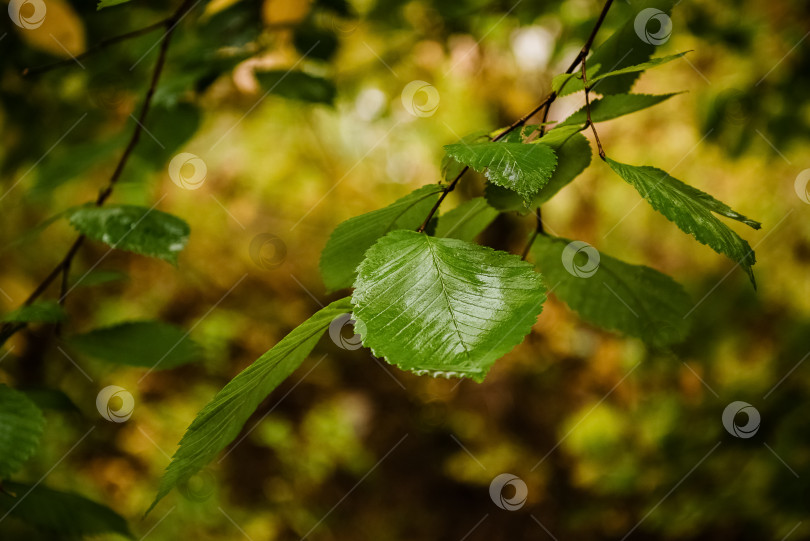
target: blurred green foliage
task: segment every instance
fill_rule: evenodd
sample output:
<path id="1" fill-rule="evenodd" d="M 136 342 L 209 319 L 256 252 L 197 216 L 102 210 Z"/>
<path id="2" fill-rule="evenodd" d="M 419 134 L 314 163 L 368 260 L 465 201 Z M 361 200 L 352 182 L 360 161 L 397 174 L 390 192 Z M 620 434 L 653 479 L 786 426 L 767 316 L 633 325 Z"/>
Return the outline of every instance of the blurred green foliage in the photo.
<path id="1" fill-rule="evenodd" d="M 189 222 L 192 233 L 176 267 L 90 242 L 79 253 L 72 273 L 81 286 L 67 300 L 68 336 L 128 321 L 159 319 L 185 329 L 204 352 L 196 362 L 154 373 L 90 357 L 54 335 L 53 325 L 36 325 L 10 340 L 1 356 L 0 377 L 46 411 L 42 446 L 3 489 L 19 495 L 38 481 L 54 503 L 66 492 L 106 505 L 127 520 L 136 539 L 276 539 L 543 539 L 545 527 L 558 539 L 668 539 L 802 539 L 810 536 L 806 515 L 810 453 L 807 355 L 810 348 L 810 238 L 805 219 L 810 208 L 793 189 L 810 133 L 808 3 L 800 0 L 684 2 L 673 11 L 673 36 L 660 52 L 696 51 L 640 79 L 633 91 L 658 94 L 688 89 L 654 109 L 605 123 L 599 134 L 620 162 L 656 165 L 764 223 L 749 239 L 757 251 L 759 292 L 751 292 L 743 272 L 668 224 L 603 164 L 596 164 L 543 207 L 550 232 L 589 243 L 625 261 L 654 267 L 684 284 L 693 301 L 690 336 L 670 352 L 660 352 L 585 324 L 552 296 L 527 341 L 495 366 L 484 384 L 420 378 L 369 359 L 365 350 L 343 350 L 325 338 L 301 368 L 278 388 L 248 422 L 244 438 L 141 521 L 182 431 L 219 388 L 331 298 L 320 283 L 317 259 L 334 226 L 350 217 L 384 206 L 441 176 L 442 146 L 472 132 L 505 126 L 533 107 L 583 44 L 602 5 L 594 0 L 544 2 L 391 0 L 205 1 L 179 25 L 141 142 L 112 199 L 113 204 L 154 205 Z M 172 13 L 162 1 L 138 0 L 97 11 L 93 2 L 49 0 L 45 25 L 24 31 L 0 16 L 0 210 L 0 299 L 4 315 L 18 307 L 76 237 L 65 216 L 103 189 L 130 133 L 156 57 L 159 29 L 47 72 L 21 77 L 21 71 L 75 55 L 106 38 L 153 24 Z M 502 214 L 479 238 L 490 246 L 518 253 L 534 223 L 529 216 Z M 739 439 L 724 431 L 720 414 L 734 399 L 753 403 L 763 418 L 755 438 Z M 181 190 L 167 175 L 168 161 L 178 152 L 194 152 L 208 165 L 205 184 L 196 190 Z M 528 501 L 518 512 L 501 510 L 489 499 L 488 483 L 506 471 L 528 484 Z M 134 415 L 125 423 L 107 422 L 96 409 L 96 395 L 106 385 L 120 385 L 135 396 Z M 413 79 L 433 84 L 442 98 L 434 116 L 416 119 L 402 107 L 401 90 Z M 9 495 L 0 496 L 1 539 L 37 539 L 33 530 L 6 512 Z M 274 234 L 286 245 L 286 258 L 251 259 L 249 245 L 260 234 Z M 447 210 L 483 193 L 483 177 L 469 176 L 448 200 Z M 615 2 L 597 44 L 635 12 L 634 5 Z M 550 120 L 561 120 L 583 106 L 581 93 L 557 101 Z M 78 533 L 58 526 L 39 535 L 49 540 Z M 107 516 L 112 531 L 124 529 L 116 517 Z M 41 518 L 60 525 L 58 513 Z"/>

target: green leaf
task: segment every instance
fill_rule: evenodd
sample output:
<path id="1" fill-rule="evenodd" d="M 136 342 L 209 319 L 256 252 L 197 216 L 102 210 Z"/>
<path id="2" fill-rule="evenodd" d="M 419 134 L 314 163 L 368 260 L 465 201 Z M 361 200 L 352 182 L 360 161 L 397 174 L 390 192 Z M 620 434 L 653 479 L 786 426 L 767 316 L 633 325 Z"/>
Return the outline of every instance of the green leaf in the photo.
<path id="1" fill-rule="evenodd" d="M 226 446 L 236 438 L 245 423 L 264 399 L 303 362 L 335 318 L 350 311 L 351 307 L 348 297 L 334 302 L 321 310 L 291 332 L 272 348 L 234 378 L 199 413 L 187 430 L 161 481 L 156 497 L 147 513 L 175 486 L 186 481 L 215 457 Z"/>
<path id="2" fill-rule="evenodd" d="M 661 65 L 682 57 L 690 51 L 685 51 L 672 55 L 652 59 L 646 62 L 625 67 L 597 75 L 593 78 L 589 78 L 588 82 L 590 87 L 597 91 L 596 83 L 606 78 L 627 74 L 641 72 Z"/>
<path id="3" fill-rule="evenodd" d="M 40 484 L 32 485 L 3 481 L 4 492 L 0 494 L 0 512 L 13 516 L 50 535 L 52 539 L 77 539 L 109 533 L 115 533 L 129 538 L 133 537 L 125 519 L 108 507 L 93 501 L 75 493 L 57 491 Z"/>
<path id="4" fill-rule="evenodd" d="M 637 337 L 656 346 L 664 346 L 683 341 L 688 331 L 687 321 L 683 317 L 691 307 L 690 298 L 679 284 L 668 276 L 648 267 L 628 264 L 598 251 L 584 243 L 539 234 L 531 247 L 531 254 L 554 294 L 587 321 L 601 327 Z"/>
<path id="5" fill-rule="evenodd" d="M 646 62 L 656 50 L 656 45 L 642 40 L 636 32 L 635 26 L 636 18 L 644 8 L 653 8 L 662 11 L 666 14 L 670 14 L 677 0 L 643 0 L 633 2 L 630 12 L 630 16 L 622 26 L 604 42 L 594 49 L 593 53 L 587 61 L 588 65 L 595 64 L 602 65 L 603 70 L 612 71 Z M 638 76 L 638 71 L 606 79 L 599 83 L 598 92 L 604 95 L 628 93 L 631 89 Z M 591 78 L 589 73 L 589 83 Z M 650 25 L 654 24 L 651 20 Z"/>
<path id="6" fill-rule="evenodd" d="M 468 377 L 480 382 L 494 362 L 522 341 L 535 322 L 545 299 L 545 288 L 539 274 L 517 256 L 455 239 L 437 238 L 411 231 L 394 231 L 381 239 L 369 250 L 359 269 L 353 296 L 355 327 L 365 346 L 399 368 L 421 374 Z"/>
<path id="7" fill-rule="evenodd" d="M 45 419 L 38 407 L 23 393 L 9 387 L 4 384 L 0 384 L 0 480 L 6 480 L 9 475 L 18 471 L 37 449 L 44 429 Z"/>
<path id="8" fill-rule="evenodd" d="M 356 269 L 363 259 L 365 252 L 381 237 L 393 230 L 400 229 L 415 230 L 421 225 L 443 189 L 441 185 L 432 184 L 422 187 L 399 199 L 387 207 L 354 217 L 338 225 L 327 242 L 320 259 L 320 270 L 326 288 L 330 291 L 351 287 L 356 275 Z"/>
<path id="9" fill-rule="evenodd" d="M 43 301 L 39 300 L 30 305 L 21 307 L 3 316 L 0 321 L 11 323 L 26 323 L 31 322 L 56 323 L 65 320 L 67 316 L 63 308 L 56 301 Z"/>
<path id="10" fill-rule="evenodd" d="M 499 211 L 490 206 L 484 197 L 478 197 L 467 201 L 439 217 L 435 233 L 435 237 L 452 238 L 471 242 L 498 216 Z"/>
<path id="11" fill-rule="evenodd" d="M 336 89 L 333 83 L 326 79 L 298 71 L 280 70 L 274 70 L 255 73 L 261 86 L 267 89 L 265 93 L 272 93 L 286 98 L 315 103 L 323 103 L 331 105 L 334 101 L 336 94 Z"/>
<path id="12" fill-rule="evenodd" d="M 549 145 L 557 155 L 558 162 L 557 167 L 548 183 L 543 187 L 534 199 L 529 207 L 536 207 L 545 203 L 586 169 L 592 160 L 592 153 L 590 145 L 586 137 L 577 132 L 578 127 L 559 127 L 550 131 L 541 139 L 537 140 L 537 144 Z M 521 198 L 516 193 L 492 184 L 487 184 L 485 191 L 485 196 L 490 205 L 501 211 L 515 211 L 524 212 L 528 209 Z"/>
<path id="13" fill-rule="evenodd" d="M 552 78 L 552 90 L 560 97 L 566 96 L 585 89 L 584 88 L 581 73 L 581 67 L 570 74 L 566 73 L 557 75 Z M 589 82 L 598 72 L 602 68 L 599 64 L 588 62 L 586 65 L 586 72 Z"/>
<path id="14" fill-rule="evenodd" d="M 594 123 L 607 121 L 651 107 L 680 93 L 671 93 L 660 95 L 634 94 L 624 94 L 608 95 L 592 101 L 590 106 L 591 114 L 591 119 Z M 562 122 L 557 126 L 578 125 L 584 124 L 587 120 L 587 108 L 583 107 Z"/>
<path id="15" fill-rule="evenodd" d="M 557 158 L 550 146 L 544 145 L 517 143 L 490 142 L 467 144 L 452 144 L 444 147 L 447 153 L 458 161 L 484 174 L 493 183 L 516 192 L 528 203 L 549 180 L 557 165 Z"/>
<path id="16" fill-rule="evenodd" d="M 337 51 L 339 43 L 338 39 L 334 32 L 330 30 L 317 27 L 311 24 L 304 24 L 295 28 L 293 36 L 293 44 L 298 52 L 302 55 L 307 55 L 307 58 L 313 58 L 325 61 L 330 61 Z"/>
<path id="17" fill-rule="evenodd" d="M 202 348 L 187 336 L 187 332 L 180 328 L 161 321 L 132 321 L 94 330 L 69 338 L 68 342 L 81 353 L 112 364 L 141 367 L 147 367 L 151 369 L 170 369 L 202 358 Z"/>
<path id="18" fill-rule="evenodd" d="M 198 130 L 202 121 L 202 113 L 198 107 L 190 103 L 185 102 L 177 103 L 168 103 L 164 101 L 154 105 L 145 122 L 145 127 L 148 132 L 142 135 L 139 143 L 133 155 L 146 170 L 153 170 L 160 169 L 175 156 L 185 143 L 191 139 Z"/>
<path id="19" fill-rule="evenodd" d="M 716 217 L 714 213 L 739 221 L 755 229 L 760 229 L 760 224 L 734 211 L 729 207 L 711 196 L 672 177 L 662 170 L 647 166 L 635 166 L 619 163 L 607 157 L 607 162 L 616 173 L 635 188 L 650 204 L 653 208 L 675 223 L 680 229 L 693 236 L 700 242 L 735 261 L 746 271 L 752 283 L 756 288 L 752 267 L 755 263 L 755 255 L 749 244 Z"/>
<path id="20" fill-rule="evenodd" d="M 445 153 L 442 158 L 441 165 L 442 178 L 451 183 L 461 172 L 466 166 L 460 163 L 449 155 Z M 458 144 L 470 144 L 476 142 L 492 141 L 490 135 L 484 130 L 480 130 L 467 135 L 458 140 Z"/>
<path id="21" fill-rule="evenodd" d="M 106 284 L 108 283 L 128 280 L 128 275 L 123 272 L 115 270 L 107 270 L 101 269 L 91 271 L 82 276 L 78 277 L 74 285 L 77 286 L 87 287 Z"/>
<path id="22" fill-rule="evenodd" d="M 92 239 L 101 241 L 115 248 L 162 259 L 175 264 L 179 253 L 186 245 L 190 231 L 188 224 L 179 218 L 163 212 L 144 207 L 128 205 L 99 207 L 82 207 L 70 216 L 70 223 L 81 233 Z"/>
<path id="23" fill-rule="evenodd" d="M 19 389 L 22 392 L 39 408 L 65 412 L 72 412 L 79 413 L 79 409 L 69 396 L 59 389 L 55 389 L 43 387 L 28 387 Z"/>
<path id="24" fill-rule="evenodd" d="M 130 0 L 98 0 L 97 11 L 99 11 L 106 8 L 115 6 L 129 2 Z"/>

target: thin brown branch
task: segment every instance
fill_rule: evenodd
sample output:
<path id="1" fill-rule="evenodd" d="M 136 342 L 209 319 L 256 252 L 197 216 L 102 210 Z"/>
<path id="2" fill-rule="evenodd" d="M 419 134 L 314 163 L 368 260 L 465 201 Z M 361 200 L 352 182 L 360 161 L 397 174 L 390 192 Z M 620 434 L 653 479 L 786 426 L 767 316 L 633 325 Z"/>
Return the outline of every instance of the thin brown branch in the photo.
<path id="1" fill-rule="evenodd" d="M 584 59 L 588 54 L 614 0 L 607 0 L 590 34 L 582 48 L 573 61 L 565 73 L 568 74 L 572 73 L 580 63 L 584 63 Z M 543 119 L 543 123 L 546 121 L 550 107 L 557 97 L 557 92 L 551 91 L 540 104 L 531 111 L 516 121 L 492 140 L 497 142 L 516 129 L 526 124 L 530 118 L 545 108 Z M 416 231 L 420 233 L 424 231 L 448 194 L 454 190 L 458 182 L 461 178 L 470 168 L 466 166 L 461 171 L 442 192 L 437 202 L 432 208 L 424 221 Z"/>
<path id="2" fill-rule="evenodd" d="M 116 167 L 105 188 L 102 189 L 94 203 L 97 206 L 102 206 L 112 193 L 114 188 L 121 176 L 140 138 L 159 81 L 164 67 L 171 39 L 177 24 L 192 4 L 192 0 L 185 0 L 172 16 L 160 25 L 168 27 L 162 39 L 157 59 L 152 74 L 149 87 L 146 94 L 135 126 L 132 135 L 119 160 Z M 39 285 L 35 289 L 24 302 L 24 306 L 28 306 L 44 293 L 51 284 L 62 274 L 63 278 L 59 302 L 63 305 L 67 292 L 68 273 L 73 259 L 87 237 L 80 235 L 71 246 L 64 257 Z M 25 323 L 5 323 L 0 330 L 0 346 L 12 335 L 26 327 Z"/>
<path id="3" fill-rule="evenodd" d="M 603 161 L 606 159 L 604 150 L 593 122 L 591 118 L 590 101 L 589 97 L 590 89 L 588 85 L 586 73 L 586 64 L 583 60 L 581 68 L 583 83 L 585 90 L 586 112 L 586 119 L 587 117 L 586 127 L 590 126 L 594 135 L 597 144 L 599 156 Z"/>
<path id="4" fill-rule="evenodd" d="M 541 234 L 545 234 L 543 224 L 541 212 L 541 208 L 538 206 L 535 211 L 536 221 L 536 226 L 533 232 L 522 253 L 521 259 L 525 260 L 537 236 Z"/>
<path id="5" fill-rule="evenodd" d="M 22 72 L 22 76 L 33 76 L 37 75 L 72 64 L 108 47 L 121 42 L 147 34 L 161 28 L 166 28 L 174 22 L 174 17 L 170 17 L 142 28 L 103 40 L 90 47 L 84 52 L 73 57 L 32 68 L 25 68 Z"/>

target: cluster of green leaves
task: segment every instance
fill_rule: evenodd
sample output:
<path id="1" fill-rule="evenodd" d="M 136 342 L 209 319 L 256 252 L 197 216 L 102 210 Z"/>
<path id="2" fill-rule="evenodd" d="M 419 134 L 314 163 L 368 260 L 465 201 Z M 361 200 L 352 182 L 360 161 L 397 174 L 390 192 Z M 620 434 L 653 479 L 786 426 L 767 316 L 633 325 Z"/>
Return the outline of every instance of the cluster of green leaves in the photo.
<path id="1" fill-rule="evenodd" d="M 335 317 L 349 311 L 364 345 L 388 362 L 418 375 L 467 377 L 481 382 L 494 362 L 525 339 L 540 313 L 550 284 L 556 296 L 590 323 L 644 340 L 654 347 L 666 347 L 684 339 L 688 331 L 684 317 L 690 306 L 688 294 L 673 279 L 650 267 L 630 264 L 602 253 L 595 276 L 580 277 L 566 269 L 564 259 L 571 240 L 540 234 L 534 239 L 529 251 L 534 264 L 523 261 L 520 257 L 476 244 L 475 239 L 501 212 L 524 212 L 545 203 L 592 164 L 592 148 L 581 132 L 586 128 L 587 112 L 581 109 L 543 134 L 540 125 L 524 126 L 507 133 L 500 129 L 495 136 L 476 132 L 447 147 L 442 172 L 450 183 L 466 166 L 484 174 L 488 182 L 483 197 L 472 199 L 422 225 L 447 185 L 425 185 L 386 207 L 348 220 L 337 227 L 324 248 L 319 266 L 326 288 L 333 291 L 353 287 L 353 294 L 321 310 L 223 388 L 192 422 L 168 468 L 153 506 L 173 488 L 199 470 L 233 439 L 256 407 L 306 356 Z M 628 165 L 606 158 L 608 165 L 676 226 L 744 268 L 753 282 L 754 255 L 747 243 L 714 215 L 724 216 L 756 228 L 760 226 L 708 195 L 652 167 Z M 685 53 L 651 59 L 654 48 L 636 38 L 632 18 L 592 53 L 587 71 L 589 92 L 602 95 L 591 103 L 590 115 L 594 124 L 640 111 L 672 98 L 677 94 L 647 95 L 630 92 L 639 73 L 682 57 Z M 553 91 L 564 94 L 585 90 L 581 76 L 564 74 L 554 78 Z M 673 2 L 664 0 L 650 3 L 668 12 Z"/>

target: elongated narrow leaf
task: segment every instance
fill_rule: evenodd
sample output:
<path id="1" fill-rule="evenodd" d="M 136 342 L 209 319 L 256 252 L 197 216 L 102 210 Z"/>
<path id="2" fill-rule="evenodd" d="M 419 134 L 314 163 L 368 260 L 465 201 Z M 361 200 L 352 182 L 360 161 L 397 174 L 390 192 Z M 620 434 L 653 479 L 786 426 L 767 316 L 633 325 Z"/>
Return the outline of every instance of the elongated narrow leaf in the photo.
<path id="1" fill-rule="evenodd" d="M 516 193 L 492 184 L 488 184 L 485 191 L 486 198 L 490 205 L 501 211 L 517 211 L 522 212 L 541 205 L 550 199 L 560 190 L 572 181 L 588 167 L 592 158 L 592 152 L 589 142 L 581 133 L 577 133 L 578 128 L 574 126 L 556 127 L 536 143 L 548 145 L 556 152 L 558 164 L 550 180 L 540 191 L 534 199 L 530 207 L 526 207 L 523 201 Z"/>
<path id="2" fill-rule="evenodd" d="M 668 276 L 648 267 L 629 264 L 597 251 L 585 243 L 573 243 L 568 239 L 539 235 L 534 242 L 530 251 L 535 263 L 556 296 L 587 321 L 601 327 L 637 337 L 656 346 L 664 346 L 683 341 L 688 331 L 687 321 L 683 317 L 692 306 L 689 297 L 680 285 Z"/>
<path id="3" fill-rule="evenodd" d="M 3 486 L 4 490 L 0 495 L 0 511 L 3 515 L 7 513 L 27 523 L 37 529 L 49 535 L 51 539 L 77 539 L 104 534 L 114 533 L 129 538 L 133 538 L 125 519 L 108 507 L 95 502 L 76 493 L 57 491 L 40 484 L 33 485 L 4 481 Z"/>
<path id="4" fill-rule="evenodd" d="M 420 226 L 435 203 L 443 188 L 435 184 L 422 187 L 384 208 L 351 218 L 337 226 L 327 242 L 320 259 L 320 270 L 324 283 L 329 291 L 351 287 L 356 275 L 356 269 L 363 259 L 365 252 L 381 237 L 393 230 L 400 229 L 415 230 Z"/>
<path id="5" fill-rule="evenodd" d="M 71 412 L 80 413 L 79 409 L 70 397 L 65 393 L 58 389 L 43 387 L 26 387 L 19 390 L 25 394 L 38 408 L 66 412 Z"/>
<path id="6" fill-rule="evenodd" d="M 100 207 L 82 207 L 71 215 L 70 222 L 79 232 L 94 240 L 101 241 L 115 248 L 162 259 L 175 264 L 179 253 L 186 245 L 191 230 L 186 222 L 175 216 L 157 210 L 138 206 L 120 205 Z"/>
<path id="7" fill-rule="evenodd" d="M 118 324 L 71 337 L 68 342 L 81 353 L 110 363 L 131 366 L 146 367 L 152 369 L 170 369 L 202 358 L 202 348 L 188 337 L 188 333 L 180 328 L 161 321 L 132 321 Z"/>
<path id="8" fill-rule="evenodd" d="M 234 378 L 202 409 L 187 430 L 162 479 L 155 499 L 147 513 L 179 483 L 185 482 L 210 461 L 223 449 L 236 438 L 245 423 L 264 399 L 304 361 L 334 318 L 352 310 L 348 297 L 329 304 L 292 331 L 272 348 Z"/>
<path id="9" fill-rule="evenodd" d="M 7 479 L 9 475 L 19 470 L 22 466 L 34 453 L 38 447 L 45 423 L 44 416 L 37 406 L 23 393 L 0 383 L 0 480 Z"/>
<path id="10" fill-rule="evenodd" d="M 267 92 L 287 98 L 306 102 L 332 104 L 336 96 L 337 91 L 333 83 L 326 79 L 299 71 L 281 70 L 275 70 L 255 73 L 260 84 Z"/>
<path id="11" fill-rule="evenodd" d="M 470 144 L 453 144 L 444 147 L 447 153 L 458 161 L 484 174 L 493 183 L 512 190 L 519 194 L 528 203 L 549 180 L 557 165 L 557 159 L 552 149 L 546 145 L 499 142 L 486 142 Z"/>
<path id="12" fill-rule="evenodd" d="M 590 106 L 591 114 L 591 120 L 596 123 L 613 119 L 651 107 L 660 103 L 678 94 L 678 92 L 660 95 L 634 94 L 624 94 L 608 95 L 592 101 Z M 560 123 L 559 126 L 583 124 L 587 121 L 586 107 L 583 107 Z"/>
<path id="13" fill-rule="evenodd" d="M 453 238 L 471 242 L 498 216 L 499 211 L 489 205 L 484 197 L 478 197 L 465 202 L 452 210 L 440 216 L 435 233 L 435 237 Z"/>
<path id="14" fill-rule="evenodd" d="M 21 307 L 3 316 L 0 321 L 14 323 L 38 322 L 49 323 L 56 323 L 62 321 L 66 318 L 66 314 L 63 308 L 56 301 L 36 301 L 30 305 Z"/>
<path id="15" fill-rule="evenodd" d="M 97 10 L 99 11 L 106 8 L 115 6 L 129 2 L 130 0 L 98 0 L 97 6 Z"/>
<path id="16" fill-rule="evenodd" d="M 746 271 L 752 283 L 756 288 L 752 267 L 755 263 L 755 255 L 749 244 L 716 217 L 714 213 L 739 221 L 755 229 L 760 229 L 760 224 L 734 211 L 729 207 L 708 194 L 688 185 L 657 168 L 646 166 L 634 166 L 620 163 L 608 158 L 607 162 L 616 173 L 631 185 L 649 202 L 651 206 L 677 225 L 683 231 L 693 236 L 700 242 L 709 246 L 717 252 L 727 256 L 736 262 Z"/>
<path id="17" fill-rule="evenodd" d="M 588 64 L 598 64 L 602 66 L 601 72 L 605 73 L 646 62 L 654 53 L 657 46 L 665 43 L 669 37 L 668 33 L 671 29 L 669 15 L 678 0 L 639 0 L 633 2 L 626 21 L 621 27 L 595 49 L 588 59 Z M 625 93 L 629 92 L 638 76 L 639 72 L 633 72 L 602 80 L 595 90 L 603 95 Z"/>
<path id="18" fill-rule="evenodd" d="M 359 269 L 353 297 L 355 328 L 366 347 L 402 369 L 421 374 L 468 377 L 480 382 L 495 361 L 522 341 L 535 322 L 545 299 L 545 288 L 539 274 L 516 256 L 459 240 L 435 238 L 411 231 L 394 231 L 381 239 L 370 249 Z"/>
<path id="19" fill-rule="evenodd" d="M 589 86 L 598 92 L 597 83 L 605 78 L 634 73 L 639 73 L 648 69 L 654 68 L 682 57 L 690 51 L 686 51 L 672 55 L 650 59 L 649 61 L 625 67 L 596 75 L 593 79 L 589 78 Z"/>

